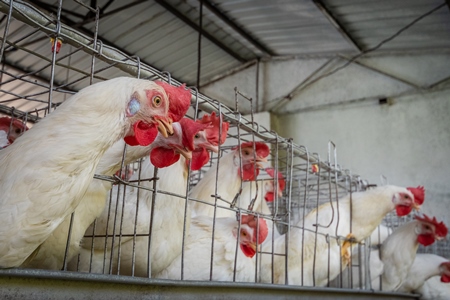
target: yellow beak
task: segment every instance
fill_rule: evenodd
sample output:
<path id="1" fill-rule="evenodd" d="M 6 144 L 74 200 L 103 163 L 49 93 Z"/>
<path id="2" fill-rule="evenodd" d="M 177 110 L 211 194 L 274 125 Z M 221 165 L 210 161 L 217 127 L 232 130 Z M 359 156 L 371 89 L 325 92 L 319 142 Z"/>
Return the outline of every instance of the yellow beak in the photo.
<path id="1" fill-rule="evenodd" d="M 174 131 L 172 125 L 172 120 L 167 121 L 162 119 L 157 119 L 155 120 L 158 124 L 157 127 L 159 132 L 166 138 L 170 135 L 173 135 Z"/>

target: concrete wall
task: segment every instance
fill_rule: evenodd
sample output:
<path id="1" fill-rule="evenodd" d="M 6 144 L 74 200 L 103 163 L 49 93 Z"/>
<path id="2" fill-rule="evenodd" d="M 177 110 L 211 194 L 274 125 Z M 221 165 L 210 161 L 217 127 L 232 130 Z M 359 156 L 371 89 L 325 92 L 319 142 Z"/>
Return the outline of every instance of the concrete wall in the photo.
<path id="1" fill-rule="evenodd" d="M 430 93 L 394 98 L 392 105 L 380 105 L 376 102 L 369 102 L 358 105 L 339 106 L 332 109 L 313 111 L 295 114 L 274 116 L 272 126 L 280 135 L 293 138 L 297 143 L 307 146 L 310 151 L 317 152 L 323 157 L 327 158 L 327 146 L 329 139 L 337 145 L 338 163 L 367 179 L 372 183 L 381 184 L 380 175 L 386 176 L 389 183 L 404 186 L 424 185 L 426 189 L 426 201 L 423 207 L 423 212 L 445 219 L 450 225 L 450 95 L 448 91 Z"/>
<path id="2" fill-rule="evenodd" d="M 306 146 L 310 152 L 318 152 L 323 158 L 327 158 L 328 140 L 333 141 L 337 145 L 338 163 L 376 184 L 381 184 L 380 175 L 385 175 L 390 184 L 409 186 L 425 185 L 427 192 L 423 212 L 442 217 L 450 224 L 450 87 L 448 78 L 450 74 L 450 53 L 436 54 L 399 55 L 366 57 L 304 89 L 304 81 L 316 78 L 346 63 L 343 58 L 329 58 L 299 59 L 261 62 L 259 69 L 259 110 L 272 110 L 272 128 L 285 137 L 292 137 L 296 143 Z M 234 108 L 234 86 L 256 99 L 256 66 L 251 66 L 200 89 L 204 93 L 220 100 Z M 279 100 L 290 93 L 291 99 L 277 106 Z M 380 105 L 378 100 L 385 97 L 393 104 Z M 249 107 L 241 107 L 244 112 Z M 428 92 L 416 92 L 421 89 Z"/>

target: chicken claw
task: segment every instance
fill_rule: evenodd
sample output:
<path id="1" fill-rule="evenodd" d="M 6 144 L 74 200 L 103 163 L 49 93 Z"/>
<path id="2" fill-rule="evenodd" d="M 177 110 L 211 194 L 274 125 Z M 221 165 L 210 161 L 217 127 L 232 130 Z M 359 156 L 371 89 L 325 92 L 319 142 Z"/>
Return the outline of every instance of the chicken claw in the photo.
<path id="1" fill-rule="evenodd" d="M 341 252 L 341 256 L 345 264 L 350 263 L 351 257 L 350 248 L 351 250 L 351 245 L 356 242 L 356 238 L 354 237 L 352 233 L 351 233 L 347 235 L 343 244 L 342 243 Z"/>

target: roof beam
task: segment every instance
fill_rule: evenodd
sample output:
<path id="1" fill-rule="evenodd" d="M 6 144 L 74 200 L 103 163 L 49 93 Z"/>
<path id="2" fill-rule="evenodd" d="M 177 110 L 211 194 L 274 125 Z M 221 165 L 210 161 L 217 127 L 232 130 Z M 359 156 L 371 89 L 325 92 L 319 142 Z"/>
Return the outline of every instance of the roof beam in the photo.
<path id="1" fill-rule="evenodd" d="M 287 115 L 305 112 L 315 111 L 319 110 L 328 109 L 341 106 L 346 105 L 371 101 L 377 101 L 381 98 L 397 98 L 405 96 L 415 95 L 421 93 L 430 93 L 440 91 L 450 91 L 450 87 L 442 87 L 434 86 L 436 87 L 420 89 L 419 90 L 415 89 L 403 92 L 393 94 L 389 95 L 382 95 L 367 97 L 360 98 L 340 101 L 332 103 L 328 103 L 292 110 L 284 113 L 280 113 L 280 115 Z"/>
<path id="2" fill-rule="evenodd" d="M 208 9 L 210 11 L 218 17 L 223 21 L 235 31 L 238 33 L 254 46 L 261 51 L 267 55 L 271 56 L 275 56 L 276 54 L 256 40 L 255 38 L 245 31 L 235 23 L 212 3 L 207 0 L 203 0 L 203 3 Z"/>
<path id="3" fill-rule="evenodd" d="M 380 74 L 393 80 L 401 82 L 412 87 L 416 89 L 420 89 L 425 87 L 418 86 L 418 85 L 403 78 L 394 75 L 369 65 L 357 60 L 351 61 L 351 58 L 347 57 L 343 55 L 338 56 L 352 63 L 353 64 L 355 64 L 364 68 Z"/>
<path id="4" fill-rule="evenodd" d="M 168 11 L 174 15 L 179 19 L 198 32 L 201 32 L 202 36 L 203 36 L 220 48 L 233 57 L 242 63 L 248 62 L 247 60 L 234 51 L 210 34 L 201 28 L 195 23 L 188 18 L 180 12 L 174 7 L 170 4 L 163 0 L 155 0 L 155 2 L 162 6 Z"/>
<path id="5" fill-rule="evenodd" d="M 338 31 L 347 41 L 350 44 L 354 47 L 356 51 L 361 52 L 363 51 L 362 47 L 360 46 L 356 40 L 352 37 L 339 20 L 334 17 L 329 9 L 323 4 L 322 0 L 313 0 L 314 3 L 323 14 Z"/>
<path id="6" fill-rule="evenodd" d="M 307 77 L 303 80 L 293 89 L 287 94 L 284 96 L 268 101 L 268 105 L 269 104 L 273 103 L 269 110 L 270 112 L 274 112 L 276 113 L 280 108 L 285 106 L 288 103 L 304 89 L 313 78 L 328 66 L 335 60 L 335 57 L 332 58 L 328 60 L 315 70 Z"/>

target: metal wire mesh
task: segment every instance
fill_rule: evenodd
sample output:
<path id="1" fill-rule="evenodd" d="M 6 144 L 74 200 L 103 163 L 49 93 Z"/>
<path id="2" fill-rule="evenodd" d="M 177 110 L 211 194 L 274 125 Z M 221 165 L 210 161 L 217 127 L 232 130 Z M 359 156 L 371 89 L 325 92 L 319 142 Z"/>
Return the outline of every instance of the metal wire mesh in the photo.
<path id="1" fill-rule="evenodd" d="M 302 228 L 301 220 L 321 205 L 336 201 L 347 194 L 365 190 L 369 184 L 338 164 L 336 147 L 331 141 L 328 146 L 328 155 L 325 159 L 288 139 L 282 137 L 254 121 L 254 113 L 244 117 L 239 111 L 240 102 L 253 101 L 238 89 L 229 92 L 234 94 L 236 106 L 232 108 L 223 106 L 219 102 L 192 90 L 192 106 L 187 115 L 192 118 L 200 117 L 201 111 L 207 113 L 214 111 L 224 116 L 222 121 L 230 123 L 226 144 L 221 145 L 219 154 L 213 154 L 208 162 L 198 171 L 187 170 L 184 189 L 175 189 L 168 178 L 166 184 L 160 176 L 168 176 L 156 168 L 150 173 L 143 174 L 142 164 L 148 162 L 148 158 L 134 162 L 129 166 L 122 166 L 124 176 L 104 176 L 97 174 L 96 178 L 114 184 L 106 201 L 106 230 L 100 230 L 100 220 L 95 221 L 85 234 L 83 246 L 87 254 L 84 266 L 82 256 L 76 256 L 70 263 L 68 249 L 64 255 L 64 263 L 62 268 L 88 272 L 149 277 L 155 277 L 151 267 L 159 263 L 152 260 L 155 231 L 160 230 L 159 223 L 171 215 L 158 216 L 165 207 L 161 202 L 164 196 L 168 196 L 180 209 L 181 214 L 176 216 L 183 225 L 179 242 L 185 250 L 188 238 L 190 217 L 188 208 L 195 203 L 212 206 L 215 212 L 219 209 L 231 210 L 237 214 L 250 213 L 272 222 L 281 235 L 289 232 L 293 227 Z M 33 123 L 52 111 L 72 94 L 84 87 L 97 82 L 125 75 L 148 79 L 163 79 L 175 85 L 181 84 L 168 74 L 141 63 L 139 58 L 130 56 L 104 44 L 94 36 L 85 36 L 75 29 L 62 24 L 58 16 L 49 16 L 39 11 L 26 2 L 14 1 L 11 6 L 5 1 L 0 1 L 0 10 L 3 14 L 0 28 L 3 32 L 1 52 L 3 61 L 1 75 L 0 112 Z M 225 156 L 241 143 L 262 141 L 271 147 L 267 165 L 275 168 L 287 180 L 282 194 L 269 204 L 270 214 L 255 212 L 247 207 L 241 207 L 239 201 L 250 200 L 238 197 L 224 198 L 216 190 L 222 183 L 222 178 L 215 179 L 216 192 L 210 196 L 216 200 L 212 203 L 191 197 L 189 191 L 205 177 L 208 171 L 220 164 L 220 158 Z M 251 194 L 253 200 L 260 196 L 265 182 L 272 180 L 267 171 L 261 170 L 256 188 Z M 449 257 L 448 244 L 436 243 L 432 246 L 418 251 L 436 253 Z M 396 228 L 408 219 L 401 219 L 390 213 L 383 223 L 390 228 Z M 64 41 L 60 53 L 53 52 L 50 37 Z M 131 190 L 137 196 L 131 206 L 127 207 L 126 196 Z M 253 282 L 259 282 L 258 266 L 260 258 L 257 254 Z M 214 228 L 212 228 L 210 260 L 214 261 Z M 186 275 L 183 268 L 183 250 L 181 254 L 180 279 L 184 279 Z M 87 7 L 96 17 L 96 28 L 99 22 L 98 9 Z M 139 218 L 147 217 L 144 227 L 138 227 Z M 211 263 L 209 280 L 214 280 L 214 271 Z M 368 265 L 367 261 L 361 259 L 355 266 Z M 124 267 L 125 256 L 130 260 L 129 268 Z M 326 236 L 325 238 L 338 240 L 346 237 Z M 234 274 L 237 267 L 235 253 Z M 96 254 L 100 259 L 94 264 Z M 233 281 L 240 281 L 233 275 Z"/>

